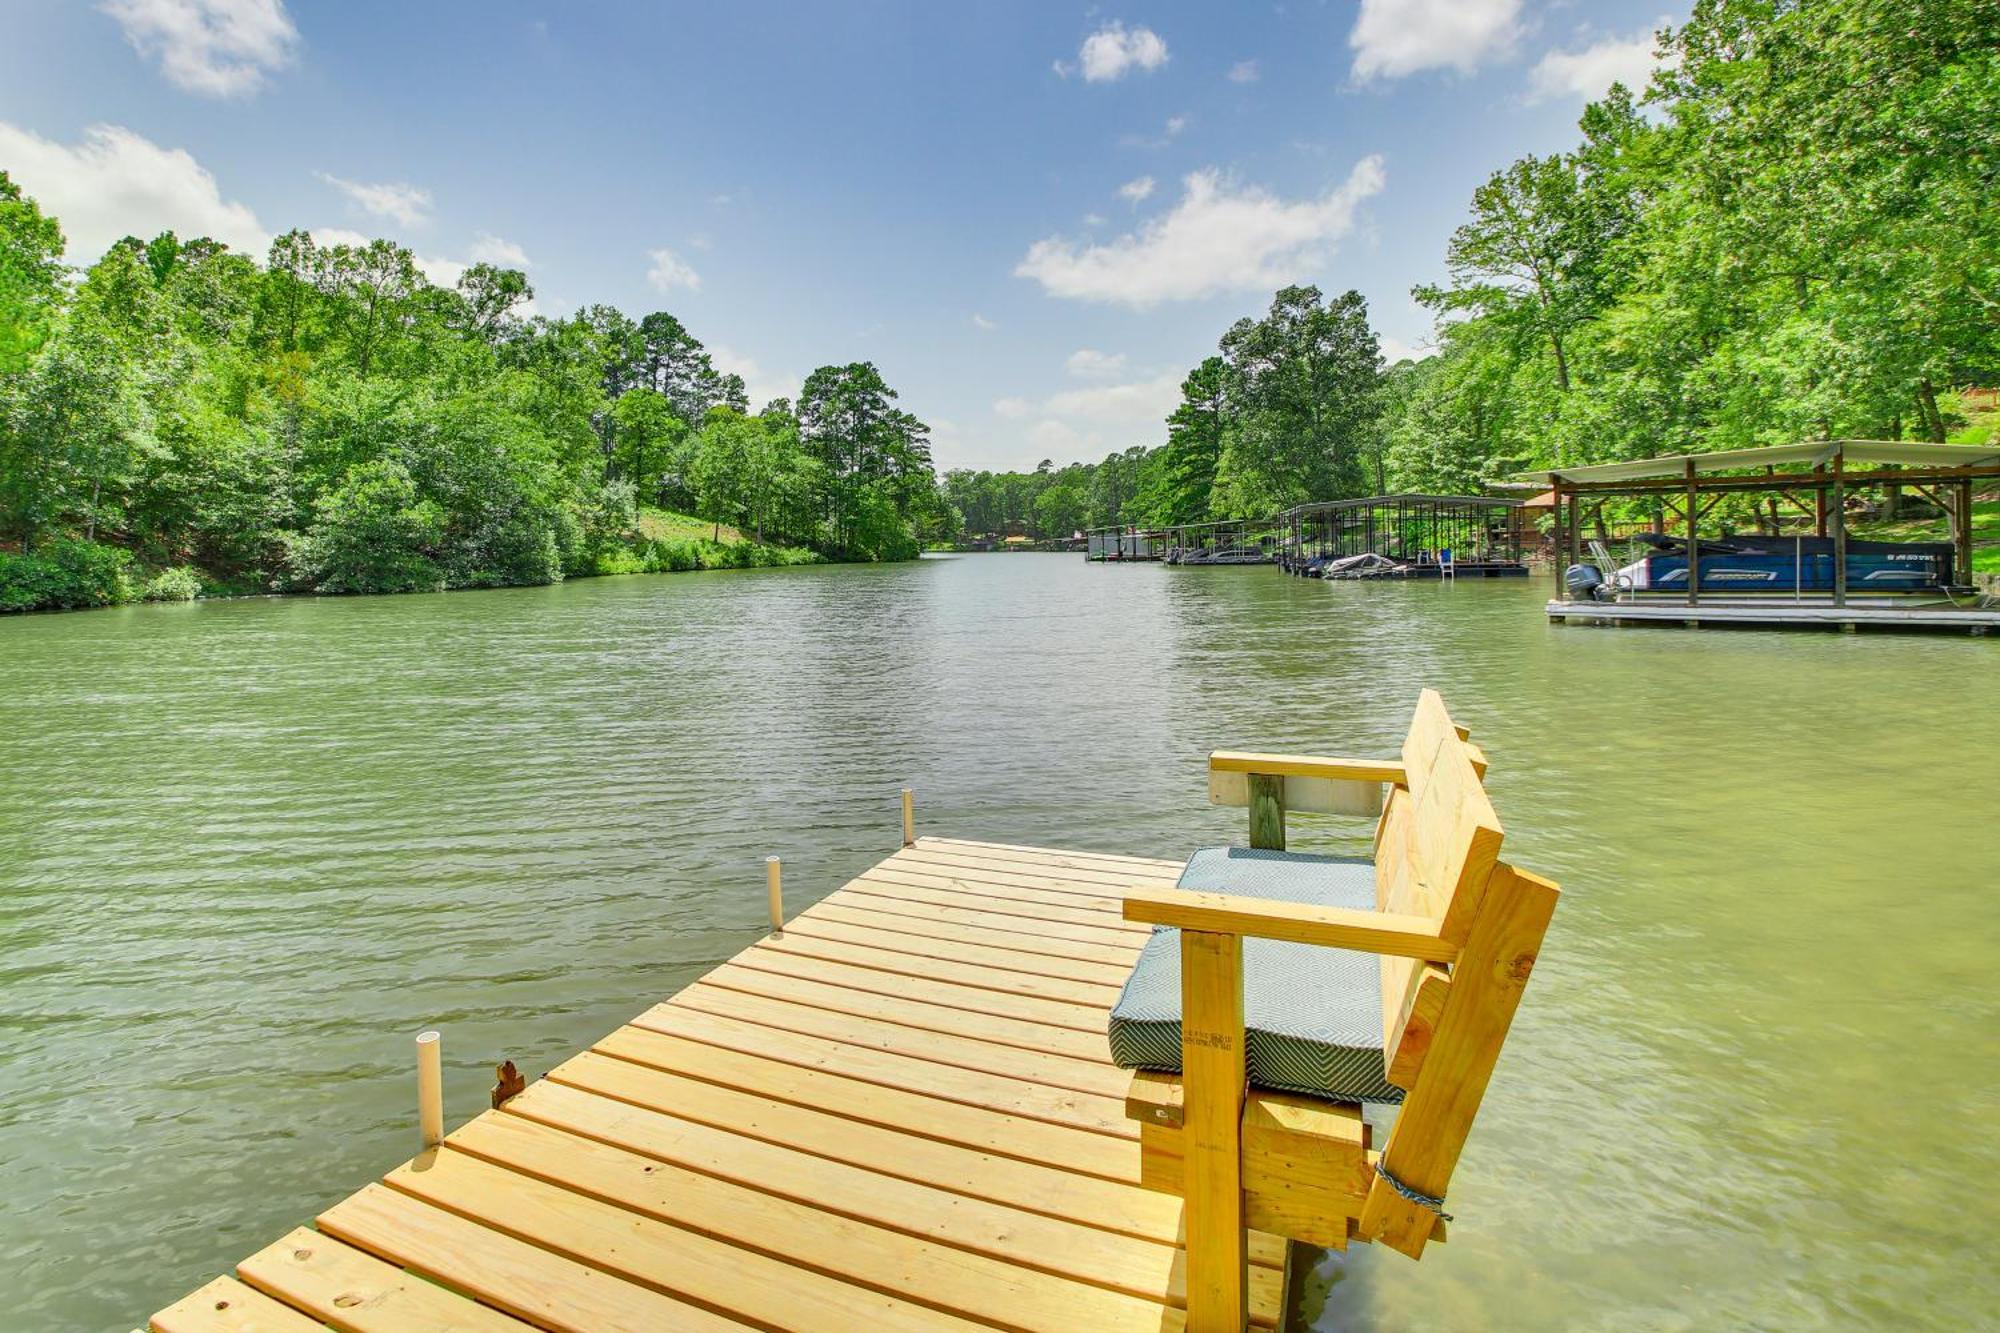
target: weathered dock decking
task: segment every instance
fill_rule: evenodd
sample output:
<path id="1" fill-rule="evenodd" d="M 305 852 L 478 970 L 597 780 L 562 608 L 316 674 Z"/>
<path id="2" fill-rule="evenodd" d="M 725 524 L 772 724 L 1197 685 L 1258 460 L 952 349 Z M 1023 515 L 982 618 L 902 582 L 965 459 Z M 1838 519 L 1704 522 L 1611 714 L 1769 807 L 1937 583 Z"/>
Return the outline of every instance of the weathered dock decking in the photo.
<path id="1" fill-rule="evenodd" d="M 1122 1106 L 1130 1076 L 1109 1063 L 1105 1017 L 1149 928 L 1121 920 L 1118 894 L 1134 882 L 1172 880 L 1179 862 L 926 838 L 888 858 L 748 948 L 413 1159 L 152 1318 L 155 1330 L 440 1329 L 964 1328 L 1154 1330 L 1183 1328 L 1182 1200 L 1141 1188 L 1139 1133 Z M 1285 1242 L 1251 1236 L 1251 1321 L 1272 1326 L 1283 1302 Z"/>

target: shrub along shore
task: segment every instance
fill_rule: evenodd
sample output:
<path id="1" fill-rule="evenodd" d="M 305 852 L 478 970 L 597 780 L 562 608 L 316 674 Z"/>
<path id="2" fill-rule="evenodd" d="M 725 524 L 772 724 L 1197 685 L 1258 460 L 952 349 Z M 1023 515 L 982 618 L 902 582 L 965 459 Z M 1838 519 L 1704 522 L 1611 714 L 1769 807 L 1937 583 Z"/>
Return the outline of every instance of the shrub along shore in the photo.
<path id="1" fill-rule="evenodd" d="M 249 582 L 210 575 L 186 563 L 151 570 L 122 548 L 77 539 L 63 539 L 43 545 L 33 556 L 0 552 L 0 612 L 85 609 L 141 602 L 189 602 L 199 599 L 273 595 L 270 590 Z M 569 577 L 584 577 L 796 566 L 825 563 L 823 556 L 807 548 L 757 541 L 733 527 L 708 523 L 692 516 L 651 509 L 643 511 L 626 541 L 598 552 L 591 568 Z M 427 588 L 413 584 L 397 591 L 444 591 L 448 587 L 441 579 Z"/>

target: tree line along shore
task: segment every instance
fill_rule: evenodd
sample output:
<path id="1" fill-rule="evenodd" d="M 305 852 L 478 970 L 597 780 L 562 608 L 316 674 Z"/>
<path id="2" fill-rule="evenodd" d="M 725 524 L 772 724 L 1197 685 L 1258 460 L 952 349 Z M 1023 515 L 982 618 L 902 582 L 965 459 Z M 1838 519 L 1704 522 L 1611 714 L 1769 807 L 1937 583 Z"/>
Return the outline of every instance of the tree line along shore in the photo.
<path id="1" fill-rule="evenodd" d="M 370 593 L 531 584 L 597 574 L 908 557 L 975 533 L 1062 537 L 1092 525 L 1186 523 L 1267 515 L 1301 502 L 1399 490 L 1471 493 L 1523 470 L 1824 437 L 1983 442 L 1994 429 L 1972 406 L 2000 370 L 2000 35 L 1986 0 L 1700 1 L 1685 24 L 1661 32 L 1659 64 L 1647 89 L 1614 88 L 1583 111 L 1572 150 L 1516 160 L 1479 186 L 1444 255 L 1445 281 L 1414 290 L 1436 319 L 1435 354 L 1386 366 L 1362 296 L 1287 285 L 1187 374 L 1160 439 L 1134 441 L 1097 462 L 936 475 L 927 427 L 867 361 L 821 366 L 792 400 L 755 405 L 678 318 L 591 306 L 564 318 L 522 317 L 533 292 L 523 272 L 478 263 L 448 289 L 428 282 L 400 244 L 320 245 L 303 230 L 277 238 L 261 261 L 205 239 L 128 238 L 80 273 L 65 264 L 61 229 L 0 170 L 0 611 L 250 592 Z"/>

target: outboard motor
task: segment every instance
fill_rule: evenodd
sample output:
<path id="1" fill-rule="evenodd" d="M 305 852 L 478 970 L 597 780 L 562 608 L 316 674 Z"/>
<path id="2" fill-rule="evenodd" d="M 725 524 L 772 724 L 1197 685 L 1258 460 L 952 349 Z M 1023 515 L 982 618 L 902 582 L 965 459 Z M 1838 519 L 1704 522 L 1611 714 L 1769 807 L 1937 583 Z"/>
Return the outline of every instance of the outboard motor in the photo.
<path id="1" fill-rule="evenodd" d="M 1599 591 L 1604 585 L 1602 573 L 1597 566 L 1589 564 L 1575 564 L 1568 567 L 1564 574 L 1564 586 L 1571 600 L 1589 600 L 1597 597 Z"/>

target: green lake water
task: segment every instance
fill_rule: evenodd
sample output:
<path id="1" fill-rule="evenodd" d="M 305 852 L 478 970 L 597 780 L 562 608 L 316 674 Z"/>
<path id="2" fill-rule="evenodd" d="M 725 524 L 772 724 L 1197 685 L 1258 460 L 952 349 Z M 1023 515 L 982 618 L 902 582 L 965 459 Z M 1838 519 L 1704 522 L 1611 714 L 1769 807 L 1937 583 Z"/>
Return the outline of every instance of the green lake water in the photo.
<path id="1" fill-rule="evenodd" d="M 411 1035 L 443 1028 L 449 1120 L 475 1113 L 502 1055 L 536 1075 L 756 938 L 764 912 L 762 857 L 782 854 L 794 910 L 896 847 L 898 787 L 913 785 L 923 832 L 1173 857 L 1241 834 L 1242 814 L 1205 805 L 1204 754 L 1213 747 L 1393 754 L 1419 686 L 1434 685 L 1485 747 L 1512 858 L 1562 882 L 1565 897 L 1452 1189 L 1452 1239 L 1420 1263 L 1365 1249 L 1321 1265 L 1305 1300 L 1318 1328 L 1814 1329 L 1988 1325 L 1999 1307 L 2000 843 L 2000 641 L 1961 638 L 1549 626 L 1540 611 L 1549 580 L 1417 586 L 1307 583 L 1264 569 L 1172 569 L 1026 555 L 927 560 L 913 565 L 597 579 L 551 588 L 412 597 L 199 604 L 0 620 L 0 1254 L 9 1328 L 124 1329 L 409 1155 L 415 1145 Z M 1367 828 L 1298 819 L 1296 846 L 1358 847 Z"/>

